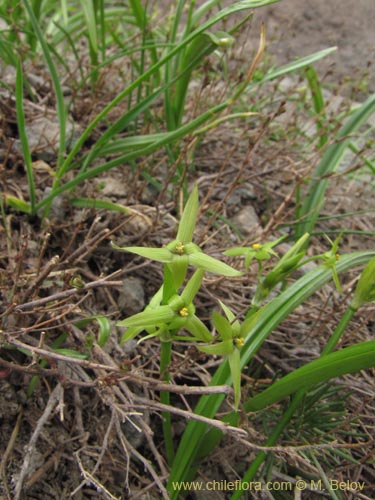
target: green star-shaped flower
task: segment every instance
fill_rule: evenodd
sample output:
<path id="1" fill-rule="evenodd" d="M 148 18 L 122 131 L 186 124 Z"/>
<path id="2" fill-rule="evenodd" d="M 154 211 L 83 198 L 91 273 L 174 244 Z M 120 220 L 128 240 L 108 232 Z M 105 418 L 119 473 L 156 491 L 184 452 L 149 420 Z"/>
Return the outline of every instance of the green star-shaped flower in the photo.
<path id="1" fill-rule="evenodd" d="M 204 253 L 199 246 L 192 242 L 193 233 L 195 228 L 199 205 L 198 204 L 198 188 L 195 186 L 186 204 L 180 221 L 176 239 L 171 242 L 162 248 L 138 247 L 119 247 L 112 242 L 112 247 L 118 250 L 130 252 L 146 258 L 166 264 L 172 272 L 174 279 L 175 288 L 178 289 L 182 284 L 185 278 L 188 266 L 191 265 L 196 268 L 226 276 L 240 276 L 242 273 L 228 265 Z"/>
<path id="2" fill-rule="evenodd" d="M 225 255 L 232 256 L 245 256 L 245 268 L 248 270 L 253 259 L 257 259 L 260 269 L 262 268 L 262 261 L 267 260 L 271 258 L 271 256 L 277 256 L 277 253 L 273 249 L 273 247 L 279 244 L 287 236 L 282 236 L 276 240 L 263 244 L 259 243 L 255 243 L 248 247 L 235 247 L 224 252 Z"/>
<path id="3" fill-rule="evenodd" d="M 191 333 L 192 336 L 187 339 L 205 342 L 209 342 L 213 339 L 210 332 L 204 324 L 195 314 L 195 308 L 193 304 L 194 298 L 200 287 L 204 272 L 203 270 L 197 270 L 188 282 L 181 295 L 173 294 L 168 300 L 166 304 L 161 304 L 162 298 L 162 293 L 156 294 L 153 299 L 143 312 L 134 315 L 117 323 L 117 326 L 124 327 L 129 327 L 123 336 L 121 342 L 127 341 L 134 337 L 144 330 L 148 331 L 150 334 L 142 339 L 159 336 L 162 341 L 170 341 L 175 338 L 181 340 L 187 340 L 177 335 L 179 330 L 184 329 Z"/>
<path id="4" fill-rule="evenodd" d="M 227 356 L 231 372 L 234 392 L 234 405 L 237 410 L 240 401 L 241 391 L 241 378 L 240 355 L 240 351 L 245 342 L 245 336 L 249 329 L 250 320 L 247 320 L 241 325 L 227 306 L 220 302 L 226 317 L 216 312 L 213 313 L 212 320 L 219 337 L 219 342 L 205 346 L 198 345 L 197 348 L 201 351 L 213 355 L 223 355 Z M 256 318 L 252 317 L 251 320 L 252 323 Z"/>
<path id="5" fill-rule="evenodd" d="M 340 259 L 340 255 L 338 252 L 338 248 L 340 240 L 341 240 L 342 234 L 341 234 L 333 241 L 325 234 L 326 239 L 330 242 L 331 246 L 330 250 L 316 257 L 317 259 L 321 259 L 323 261 L 323 265 L 328 268 L 332 269 L 333 280 L 336 288 L 339 293 L 343 291 L 339 280 L 337 271 L 336 266 L 337 261 Z"/>

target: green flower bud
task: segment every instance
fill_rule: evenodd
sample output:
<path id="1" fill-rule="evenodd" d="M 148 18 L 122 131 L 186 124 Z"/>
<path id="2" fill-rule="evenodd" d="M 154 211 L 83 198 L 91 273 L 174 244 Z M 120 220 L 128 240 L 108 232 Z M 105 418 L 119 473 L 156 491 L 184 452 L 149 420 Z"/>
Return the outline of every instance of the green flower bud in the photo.
<path id="1" fill-rule="evenodd" d="M 375 301 L 375 256 L 368 263 L 361 275 L 355 290 L 353 299 L 351 305 L 352 308 L 356 310 L 366 303 Z"/>

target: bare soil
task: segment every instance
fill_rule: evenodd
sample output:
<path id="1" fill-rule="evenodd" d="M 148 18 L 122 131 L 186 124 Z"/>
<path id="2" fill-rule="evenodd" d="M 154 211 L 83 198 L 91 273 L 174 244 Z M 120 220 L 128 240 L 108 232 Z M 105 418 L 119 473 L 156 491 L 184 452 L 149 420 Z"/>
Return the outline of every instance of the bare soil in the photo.
<path id="1" fill-rule="evenodd" d="M 375 6 L 372 0 L 282 0 L 282 1 L 260 9 L 255 10 L 255 25 L 259 26 L 261 22 L 265 23 L 268 41 L 268 51 L 274 57 L 276 62 L 286 63 L 297 57 L 305 56 L 328 47 L 336 46 L 338 51 L 316 64 L 322 78 L 340 87 L 346 83 L 357 83 L 357 88 L 353 87 L 353 97 L 357 98 L 375 90 L 375 37 L 373 28 L 375 21 Z"/>

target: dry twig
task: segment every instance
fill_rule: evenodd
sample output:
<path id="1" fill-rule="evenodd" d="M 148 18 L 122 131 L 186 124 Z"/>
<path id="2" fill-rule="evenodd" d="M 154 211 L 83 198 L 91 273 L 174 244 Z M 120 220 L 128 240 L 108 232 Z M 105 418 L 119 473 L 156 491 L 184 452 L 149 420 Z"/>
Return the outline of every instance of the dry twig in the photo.
<path id="1" fill-rule="evenodd" d="M 56 406 L 61 404 L 61 400 L 63 396 L 63 389 L 61 384 L 57 384 L 50 396 L 45 409 L 36 426 L 36 427 L 26 448 L 25 455 L 19 476 L 15 487 L 14 496 L 14 500 L 20 500 L 23 488 L 23 484 L 27 476 L 29 475 L 32 463 L 32 458 L 35 451 L 36 445 L 38 438 L 49 418 L 52 412 Z"/>

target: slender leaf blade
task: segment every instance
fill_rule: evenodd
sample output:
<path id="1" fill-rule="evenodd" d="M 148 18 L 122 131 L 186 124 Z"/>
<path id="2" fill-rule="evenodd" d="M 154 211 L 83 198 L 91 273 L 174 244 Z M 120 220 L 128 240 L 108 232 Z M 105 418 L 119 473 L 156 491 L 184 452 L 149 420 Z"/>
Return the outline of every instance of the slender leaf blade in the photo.
<path id="1" fill-rule="evenodd" d="M 318 384 L 343 375 L 357 372 L 361 370 L 370 368 L 375 366 L 375 341 L 369 341 L 352 346 L 343 349 L 334 353 L 328 354 L 305 365 L 285 376 L 257 395 L 249 400 L 245 405 L 245 411 L 258 411 L 272 404 L 301 389 L 308 389 Z"/>

